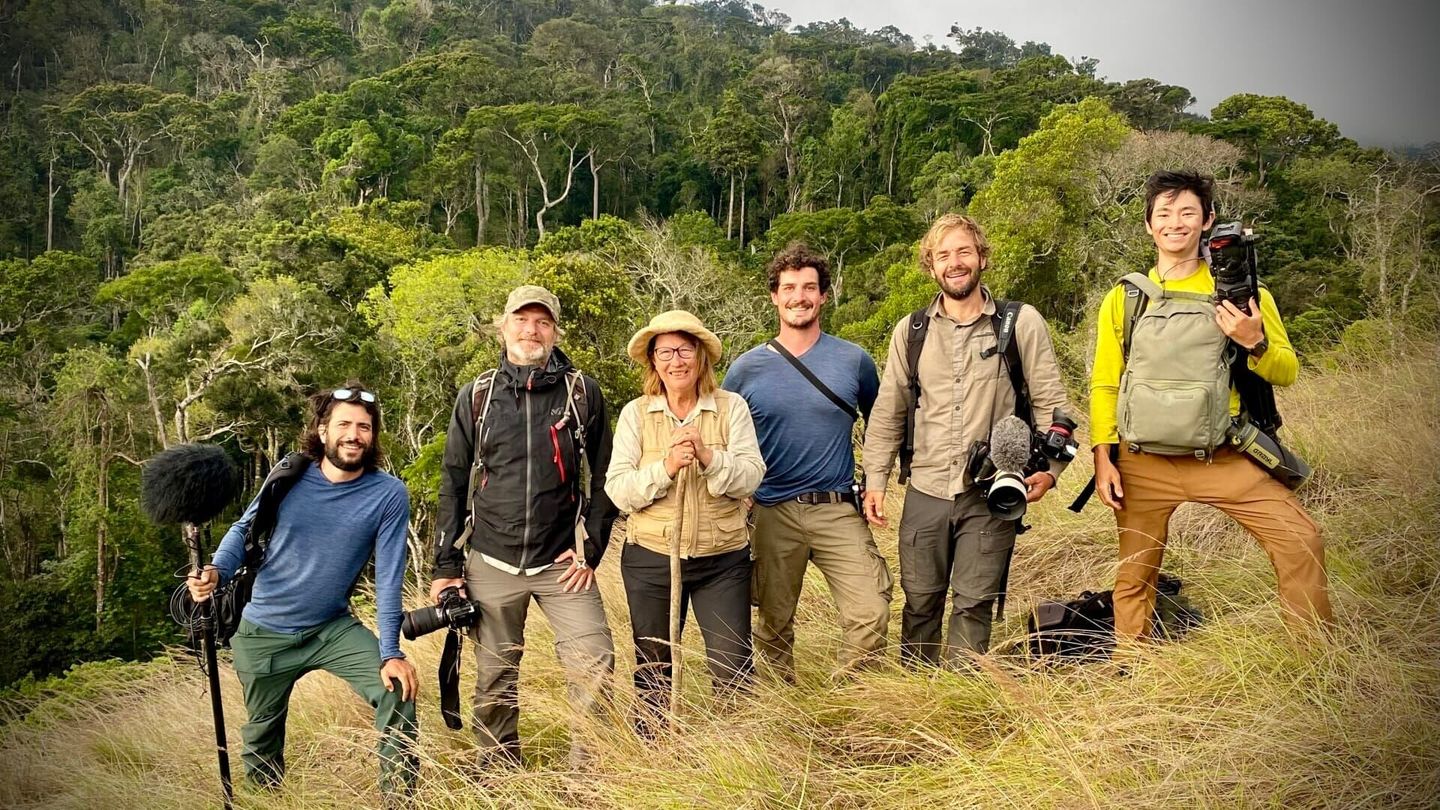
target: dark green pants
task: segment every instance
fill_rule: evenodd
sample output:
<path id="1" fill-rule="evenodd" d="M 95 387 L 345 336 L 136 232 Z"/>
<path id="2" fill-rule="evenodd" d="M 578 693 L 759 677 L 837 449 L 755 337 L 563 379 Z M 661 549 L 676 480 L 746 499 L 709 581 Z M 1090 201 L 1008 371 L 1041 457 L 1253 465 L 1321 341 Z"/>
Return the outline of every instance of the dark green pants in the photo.
<path id="1" fill-rule="evenodd" d="M 941 663 L 941 632 L 948 588 L 953 600 L 943 663 L 949 667 L 963 662 L 965 650 L 985 654 L 989 645 L 994 604 L 999 593 L 1016 539 L 1016 522 L 998 519 L 990 513 L 978 488 L 973 487 L 952 499 L 935 498 L 909 487 L 899 529 L 899 560 L 905 603 L 902 618 L 900 657 L 904 665 L 927 664 Z"/>
<path id="2" fill-rule="evenodd" d="M 380 680 L 379 642 L 373 633 L 348 613 L 327 623 L 295 634 L 271 632 L 243 619 L 232 641 L 234 666 L 243 688 L 248 720 L 241 729 L 244 746 L 242 758 L 247 779 L 260 785 L 277 785 L 285 771 L 283 751 L 289 700 L 295 683 L 308 672 L 322 669 L 344 680 L 375 709 L 375 727 L 381 734 L 379 745 L 381 790 L 388 794 L 406 793 L 415 784 L 417 765 L 413 747 L 418 731 L 414 701 L 402 701 L 400 690 L 388 691 Z"/>

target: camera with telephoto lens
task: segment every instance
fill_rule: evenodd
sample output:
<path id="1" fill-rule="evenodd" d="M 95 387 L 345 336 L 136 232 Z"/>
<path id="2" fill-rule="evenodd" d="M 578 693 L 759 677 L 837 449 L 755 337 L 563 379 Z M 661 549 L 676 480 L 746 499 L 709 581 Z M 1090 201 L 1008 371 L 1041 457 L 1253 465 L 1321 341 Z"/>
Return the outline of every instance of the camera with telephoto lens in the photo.
<path id="1" fill-rule="evenodd" d="M 440 593 L 438 604 L 422 607 L 405 613 L 402 620 L 401 631 L 407 640 L 412 640 L 445 627 L 460 630 L 467 628 L 475 622 L 478 616 L 478 610 L 473 602 L 460 595 L 458 586 L 445 587 Z"/>
<path id="2" fill-rule="evenodd" d="M 1078 424 L 1063 413 L 1061 409 L 1055 408 L 1052 415 L 1052 424 L 1045 433 L 1037 435 L 1036 440 L 1037 449 L 1044 457 L 1064 463 L 1073 461 L 1078 451 L 1078 444 L 1074 437 L 1074 432 Z"/>
<path id="3" fill-rule="evenodd" d="M 1020 520 L 1026 513 L 1028 488 L 1024 479 L 1037 472 L 1048 469 L 1048 463 L 1044 455 L 1036 449 L 1040 439 L 1031 433 L 1028 449 L 1023 437 L 1014 437 L 1014 441 L 995 449 L 990 441 L 978 440 L 973 443 L 967 461 L 967 472 L 973 484 L 981 490 L 989 511 L 996 517 L 1005 520 Z"/>
<path id="4" fill-rule="evenodd" d="M 1257 255 L 1255 245 L 1258 239 L 1252 230 L 1243 227 L 1240 221 L 1217 224 L 1212 230 L 1207 243 L 1210 256 L 1210 266 L 1214 277 L 1216 302 L 1228 300 L 1243 312 L 1249 313 L 1249 302 L 1252 298 L 1258 301 L 1259 292 Z"/>
<path id="5" fill-rule="evenodd" d="M 1035 471 L 1027 467 L 1023 474 L 1012 471 L 999 471 L 991 456 L 991 444 L 986 440 L 977 440 L 972 445 L 967 463 L 967 471 L 973 484 L 981 489 L 989 511 L 997 517 L 1006 520 L 1017 520 L 1025 514 L 1027 503 L 1026 498 L 1027 488 L 1022 477 Z"/>

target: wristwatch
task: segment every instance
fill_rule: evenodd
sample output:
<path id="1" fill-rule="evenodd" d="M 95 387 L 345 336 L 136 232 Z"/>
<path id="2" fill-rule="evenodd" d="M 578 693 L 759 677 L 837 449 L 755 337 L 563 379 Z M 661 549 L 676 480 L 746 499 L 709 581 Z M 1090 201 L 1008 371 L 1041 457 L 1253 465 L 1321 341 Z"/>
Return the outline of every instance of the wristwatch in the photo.
<path id="1" fill-rule="evenodd" d="M 1257 359 L 1261 358 L 1269 348 L 1268 338 L 1262 335 L 1260 341 L 1247 351 L 1253 357 Z"/>

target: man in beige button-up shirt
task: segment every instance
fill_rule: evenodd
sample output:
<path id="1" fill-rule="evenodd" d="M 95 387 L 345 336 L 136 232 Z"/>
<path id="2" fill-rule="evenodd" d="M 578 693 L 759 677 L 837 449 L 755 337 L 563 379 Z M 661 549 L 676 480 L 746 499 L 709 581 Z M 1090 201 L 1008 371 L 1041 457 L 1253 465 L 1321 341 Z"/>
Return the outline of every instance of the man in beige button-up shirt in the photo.
<path id="1" fill-rule="evenodd" d="M 967 476 L 966 465 L 974 441 L 987 440 L 996 421 L 1015 413 L 1015 394 L 1002 355 L 986 351 L 996 346 L 995 301 L 979 283 L 990 251 L 981 228 L 968 217 L 948 213 L 937 220 L 921 242 L 921 264 L 940 286 L 940 292 L 926 310 L 928 333 L 918 361 L 921 393 L 915 423 L 914 454 L 899 534 L 900 581 L 906 598 L 901 627 L 901 660 L 907 664 L 938 663 L 946 590 L 953 590 L 953 611 L 947 640 L 946 663 L 957 662 L 963 651 L 986 652 L 990 638 L 993 604 L 1000 592 L 1016 533 L 1016 523 L 990 514 L 982 492 Z M 910 319 L 907 315 L 894 328 L 878 396 L 867 427 L 863 463 L 867 486 L 864 512 L 872 524 L 885 526 L 884 492 L 903 438 L 906 413 L 909 407 L 906 337 Z M 1044 320 L 1032 306 L 1021 307 L 1013 332 L 1031 399 L 1033 423 L 1043 430 L 1050 425 L 1054 408 L 1070 411 Z M 1034 503 L 1052 487 L 1065 465 L 1052 461 L 1049 469 L 1026 477 L 1027 500 Z"/>

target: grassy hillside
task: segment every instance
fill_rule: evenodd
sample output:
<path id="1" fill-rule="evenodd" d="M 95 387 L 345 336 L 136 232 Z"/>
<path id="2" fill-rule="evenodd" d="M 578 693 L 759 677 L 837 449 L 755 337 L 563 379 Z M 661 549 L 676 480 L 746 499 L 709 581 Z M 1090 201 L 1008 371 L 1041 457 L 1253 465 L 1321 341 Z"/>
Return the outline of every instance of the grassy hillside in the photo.
<path id="1" fill-rule="evenodd" d="M 836 643 L 832 609 L 818 576 L 808 581 L 800 624 L 800 687 L 760 686 L 753 700 L 725 718 L 707 713 L 703 676 L 689 677 L 682 735 L 642 744 L 620 723 L 606 730 L 593 773 L 565 774 L 566 732 L 562 682 L 547 626 L 535 611 L 521 682 L 527 767 L 523 772 L 476 774 L 470 733 L 443 729 L 434 679 L 440 636 L 407 647 L 426 678 L 421 707 L 424 780 L 416 808 L 543 806 L 630 807 L 1434 807 L 1440 786 L 1440 676 L 1433 662 L 1440 643 L 1440 534 L 1434 526 L 1440 501 L 1436 459 L 1440 457 L 1440 348 L 1433 342 L 1400 342 L 1355 332 L 1345 350 L 1309 369 L 1282 400 L 1290 438 L 1320 472 L 1303 497 L 1325 530 L 1338 622 L 1325 642 L 1293 638 L 1280 623 L 1270 568 L 1259 548 L 1217 512 L 1186 506 L 1174 521 L 1167 568 L 1180 574 L 1210 620 L 1187 640 L 1147 650 L 1124 676 L 1106 665 L 1044 671 L 1016 658 L 990 657 L 972 674 L 880 672 L 838 685 L 828 679 Z M 0 706 L 0 807 L 112 808 L 219 806 L 205 681 L 185 653 L 147 664 L 93 665 Z M 239 806 L 291 808 L 372 806 L 378 803 L 369 712 L 342 682 L 318 673 L 301 681 L 291 705 L 288 785 L 275 795 L 241 791 Z M 1035 529 L 1020 540 L 1012 578 L 1011 615 L 996 637 L 1014 639 L 1023 632 L 1022 608 L 1035 600 L 1109 585 L 1114 563 L 1113 519 L 1096 504 L 1078 519 L 1062 509 L 1089 472 L 1078 463 L 1058 492 L 1035 510 Z M 621 702 L 629 700 L 630 648 L 617 567 L 613 558 L 601 569 L 621 666 L 615 680 Z M 233 671 L 225 668 L 223 689 L 235 752 L 243 709 Z M 690 674 L 703 671 L 698 634 L 692 630 L 687 651 Z M 893 563 L 896 539 L 893 528 L 878 539 Z M 465 688 L 475 674 L 467 650 Z"/>

